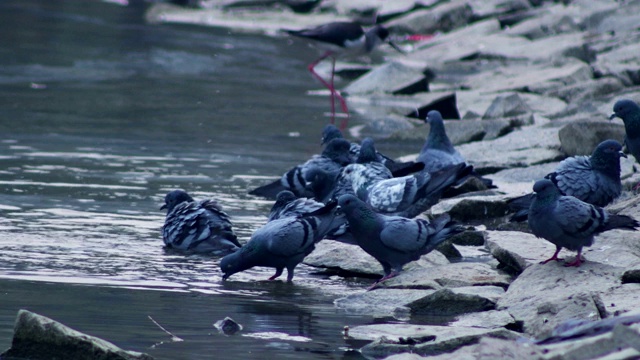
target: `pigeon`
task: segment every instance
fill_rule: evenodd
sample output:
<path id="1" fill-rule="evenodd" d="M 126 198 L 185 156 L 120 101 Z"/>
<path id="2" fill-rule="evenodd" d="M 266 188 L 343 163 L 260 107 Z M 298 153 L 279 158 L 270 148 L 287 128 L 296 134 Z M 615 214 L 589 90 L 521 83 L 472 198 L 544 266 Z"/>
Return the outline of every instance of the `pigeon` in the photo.
<path id="1" fill-rule="evenodd" d="M 287 281 L 292 282 L 295 267 L 315 248 L 315 244 L 331 231 L 346 223 L 344 215 L 337 213 L 337 203 L 334 201 L 313 212 L 298 216 L 288 216 L 270 221 L 254 232 L 249 241 L 237 251 L 224 257 L 220 262 L 220 266 L 224 281 L 234 274 L 256 266 L 275 267 L 276 273 L 268 279 L 273 280 L 280 276 L 285 268 L 288 270 Z"/>
<path id="2" fill-rule="evenodd" d="M 347 57 L 356 56 L 369 53 L 382 43 L 389 43 L 393 48 L 402 53 L 403 52 L 399 47 L 389 40 L 389 32 L 385 27 L 378 25 L 370 29 L 365 32 L 360 24 L 353 22 L 332 22 L 311 28 L 299 30 L 285 30 L 283 31 L 293 36 L 305 39 L 311 42 L 316 46 L 324 51 L 322 55 L 312 63 L 308 65 L 308 69 L 314 78 L 318 80 L 330 91 L 331 101 L 332 122 L 335 122 L 335 98 L 338 98 L 342 110 L 346 117 L 341 124 L 341 128 L 345 128 L 347 124 L 349 113 L 346 102 L 340 93 L 336 90 L 334 85 L 335 63 L 337 57 Z M 315 71 L 315 66 L 328 57 L 332 59 L 331 76 L 328 82 L 319 75 Z"/>
<path id="3" fill-rule="evenodd" d="M 543 238 L 556 245 L 556 250 L 552 257 L 542 262 L 544 264 L 552 260 L 562 260 L 556 257 L 563 247 L 573 251 L 577 251 L 577 256 L 574 261 L 565 263 L 565 266 L 573 266 L 578 267 L 582 262 L 581 255 L 583 246 L 592 246 L 595 236 L 603 232 L 614 229 L 631 230 L 636 230 L 640 225 L 636 220 L 628 216 L 610 214 L 604 209 L 582 201 L 575 197 L 562 195 L 553 182 L 548 179 L 537 180 L 533 187 L 535 194 L 529 210 L 528 223 L 530 228 L 535 236 Z"/>
<path id="4" fill-rule="evenodd" d="M 291 191 L 283 190 L 277 195 L 276 200 L 270 211 L 268 218 L 268 221 L 279 219 L 291 216 L 297 217 L 318 210 L 326 205 L 312 199 L 304 198 L 297 198 Z"/>
<path id="5" fill-rule="evenodd" d="M 424 169 L 424 163 L 410 161 L 408 162 L 397 162 L 385 155 L 375 150 L 375 159 L 371 158 L 367 161 L 377 161 L 385 165 L 395 177 L 405 176 Z M 321 143 L 323 145 L 336 138 L 343 138 L 342 132 L 334 125 L 329 124 L 323 129 Z M 350 144 L 350 155 L 352 163 L 357 162 L 361 151 L 361 145 L 352 141 Z M 361 160 L 362 163 L 365 160 Z"/>
<path id="6" fill-rule="evenodd" d="M 164 243 L 167 248 L 199 253 L 209 253 L 221 256 L 238 250 L 241 246 L 232 228 L 232 224 L 226 212 L 213 200 L 206 200 L 196 201 L 186 192 L 182 190 L 175 190 L 168 193 L 165 197 L 165 203 L 160 209 L 166 209 L 167 213 L 164 225 L 162 229 Z"/>
<path id="7" fill-rule="evenodd" d="M 611 120 L 617 117 L 623 120 L 626 134 L 624 142 L 628 150 L 635 158 L 637 162 L 640 162 L 640 106 L 632 100 L 627 99 L 618 100 L 614 105 L 613 112 L 609 118 Z"/>
<path id="8" fill-rule="evenodd" d="M 418 156 L 415 162 L 421 162 L 425 165 L 424 169 L 428 172 L 432 173 L 449 166 L 465 163 L 465 159 L 462 156 L 454 147 L 446 133 L 443 119 L 439 111 L 432 110 L 428 112 L 425 122 L 430 124 L 430 131 L 425 143 Z M 476 177 L 483 183 L 486 188 L 495 188 L 491 179 L 484 178 L 474 171 L 470 175 Z"/>
<path id="9" fill-rule="evenodd" d="M 609 204 L 620 195 L 622 191 L 620 157 L 627 157 L 622 151 L 622 145 L 614 140 L 606 140 L 599 144 L 590 156 L 576 156 L 567 158 L 560 163 L 554 172 L 548 174 L 544 177 L 550 180 L 558 189 L 561 195 L 573 196 L 585 202 L 599 207 L 603 207 Z M 529 208 L 533 198 L 533 194 L 529 194 L 509 200 L 507 205 L 516 212 L 509 220 L 513 221 L 523 221 L 527 219 Z"/>
<path id="10" fill-rule="evenodd" d="M 473 168 L 461 162 L 461 164 L 452 165 L 432 174 L 425 171 L 416 174 L 403 177 L 372 181 L 366 177 L 366 168 L 361 164 L 351 164 L 344 168 L 337 182 L 351 183 L 353 192 L 361 200 L 367 203 L 376 212 L 387 215 L 395 215 L 412 218 L 422 213 L 438 202 L 444 190 L 469 175 Z"/>
<path id="11" fill-rule="evenodd" d="M 371 207 L 353 195 L 344 195 L 339 197 L 338 203 L 348 222 L 350 230 L 358 245 L 366 252 L 375 258 L 382 266 L 385 274 L 372 288 L 381 282 L 398 275 L 406 263 L 416 260 L 433 250 L 438 245 L 464 229 L 452 222 L 449 215 L 445 214 L 430 222 L 423 219 L 410 219 L 398 216 L 388 216 L 376 213 Z"/>
<path id="12" fill-rule="evenodd" d="M 278 180 L 266 185 L 256 188 L 248 193 L 252 195 L 262 196 L 268 198 L 275 198 L 280 191 L 285 190 L 289 190 L 294 193 L 297 197 L 312 197 L 313 193 L 308 190 L 305 178 L 306 173 L 313 167 L 317 167 L 325 171 L 331 176 L 337 176 L 342 167 L 350 163 L 349 152 L 350 145 L 348 141 L 344 139 L 332 139 L 326 146 L 321 155 L 315 155 L 308 161 L 289 170 Z"/>

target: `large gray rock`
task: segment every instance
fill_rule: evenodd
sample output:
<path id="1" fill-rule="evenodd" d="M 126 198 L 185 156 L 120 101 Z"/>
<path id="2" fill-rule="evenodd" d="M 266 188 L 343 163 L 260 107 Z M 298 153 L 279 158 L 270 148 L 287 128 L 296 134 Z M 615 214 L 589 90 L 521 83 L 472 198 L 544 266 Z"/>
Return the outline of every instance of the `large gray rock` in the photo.
<path id="1" fill-rule="evenodd" d="M 465 287 L 449 288 L 438 290 L 419 299 L 413 301 L 396 310 L 396 314 L 403 314 L 407 313 L 411 316 L 454 316 L 462 314 L 492 310 L 495 309 L 496 303 L 504 293 L 503 288 L 494 286 L 471 286 Z"/>
<path id="2" fill-rule="evenodd" d="M 457 326 L 468 327 L 491 328 L 503 328 L 515 324 L 515 319 L 505 310 L 497 311 L 499 310 L 491 310 L 487 311 L 468 313 L 456 317 L 454 321 L 450 322 L 449 326 L 459 327 Z"/>
<path id="3" fill-rule="evenodd" d="M 522 272 L 531 265 L 537 264 L 551 256 L 555 250 L 555 246 L 549 242 L 538 238 L 532 234 L 513 231 L 487 231 L 485 241 L 485 245 L 494 257 L 502 264 L 514 272 L 518 274 Z M 565 256 L 571 253 L 566 250 L 561 251 L 560 256 Z"/>
<path id="4" fill-rule="evenodd" d="M 410 66 L 400 62 L 394 61 L 390 61 L 377 67 L 348 85 L 343 91 L 347 94 L 395 93 L 406 93 L 406 89 L 411 88 L 416 88 L 416 84 L 423 83 L 424 87 L 421 91 L 428 91 L 428 83 L 425 76 L 423 67 Z"/>
<path id="5" fill-rule="evenodd" d="M 11 348 L 1 355 L 2 358 L 16 358 L 36 360 L 64 359 L 69 360 L 99 359 L 104 360 L 150 360 L 154 358 L 144 353 L 123 350 L 108 341 L 79 332 L 49 318 L 21 309 L 17 316 Z"/>
<path id="6" fill-rule="evenodd" d="M 458 327 L 400 324 L 379 324 L 354 327 L 349 333 L 356 339 L 377 340 L 365 346 L 361 350 L 365 356 L 373 358 L 381 358 L 395 354 L 409 352 L 425 356 L 430 356 L 452 352 L 466 345 L 474 344 L 484 337 L 507 339 L 516 339 L 520 334 L 504 329 L 487 329 L 468 327 Z M 406 339 L 415 339 L 415 344 L 399 344 L 400 338 Z"/>
<path id="7" fill-rule="evenodd" d="M 512 280 L 509 276 L 494 269 L 489 265 L 485 263 L 469 262 L 461 262 L 450 264 L 406 271 L 395 277 L 382 282 L 379 286 L 383 288 L 410 289 L 431 289 L 481 286 L 479 287 L 491 285 L 506 288 Z M 434 287 L 434 283 L 440 286 Z"/>
<path id="8" fill-rule="evenodd" d="M 435 356 L 430 356 L 428 360 L 448 360 L 452 359 L 461 360 L 484 360 L 507 359 L 530 360 L 538 360 L 543 359 L 543 355 L 542 351 L 533 345 L 512 340 L 508 340 L 490 337 L 481 337 L 478 342 L 463 347 L 451 353 L 446 353 Z"/>
<path id="9" fill-rule="evenodd" d="M 489 119 L 522 115 L 531 112 L 532 110 L 524 100 L 516 93 L 501 95 L 497 96 L 483 115 L 483 119 Z"/>
<path id="10" fill-rule="evenodd" d="M 620 91 L 624 88 L 624 84 L 619 79 L 611 77 L 606 77 L 564 86 L 553 89 L 544 94 L 553 97 L 557 97 L 568 103 L 593 101 L 595 99 L 600 99 L 608 97 L 612 94 Z"/>
<path id="11" fill-rule="evenodd" d="M 334 300 L 335 307 L 349 314 L 368 315 L 375 317 L 389 317 L 394 316 L 394 312 L 397 308 L 402 307 L 414 301 L 423 298 L 437 290 L 394 289 L 384 289 L 386 290 L 368 291 L 364 291 Z"/>
<path id="12" fill-rule="evenodd" d="M 417 10 L 406 15 L 393 20 L 388 23 L 389 27 L 397 31 L 400 30 L 415 34 L 429 34 L 437 32 L 447 32 L 465 25 L 470 22 L 473 15 L 472 7 L 465 1 L 455 1 L 451 2 L 447 2 L 429 9 L 421 10 Z"/>
<path id="13" fill-rule="evenodd" d="M 598 59 L 594 65 L 594 71 L 601 76 L 612 76 L 617 78 L 623 82 L 626 86 L 636 85 L 640 85 L 640 55 L 638 52 L 638 45 L 635 43 L 629 45 L 623 46 L 602 54 L 598 54 Z"/>
<path id="14" fill-rule="evenodd" d="M 568 156 L 583 155 L 590 155 L 597 146 L 603 141 L 610 139 L 616 140 L 622 144 L 625 136 L 625 130 L 623 125 L 606 121 L 588 120 L 582 121 L 574 121 L 562 127 L 558 134 L 562 149 Z"/>

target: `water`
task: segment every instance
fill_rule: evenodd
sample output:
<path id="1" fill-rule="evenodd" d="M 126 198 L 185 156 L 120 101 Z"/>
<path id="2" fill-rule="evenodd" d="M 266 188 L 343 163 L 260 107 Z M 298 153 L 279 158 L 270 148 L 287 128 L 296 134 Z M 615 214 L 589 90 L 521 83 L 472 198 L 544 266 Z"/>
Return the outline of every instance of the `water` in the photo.
<path id="1" fill-rule="evenodd" d="M 16 311 L 24 307 L 60 321 L 79 330 L 111 340 L 124 348 L 147 352 L 159 359 L 208 359 L 220 351 L 233 358 L 298 358 L 321 359 L 362 358 L 350 349 L 363 345 L 342 339 L 342 327 L 374 322 L 370 317 L 345 314 L 333 307 L 334 298 L 363 290 L 372 280 L 343 278 L 317 273 L 317 269 L 299 265 L 293 284 L 261 281 L 272 275 L 273 269 L 255 269 L 233 276 L 229 282 L 221 282 L 216 259 L 194 255 L 188 256 L 163 251 L 160 233 L 165 214 L 158 210 L 167 191 L 183 187 L 196 198 L 215 197 L 232 216 L 239 238 L 244 242 L 265 220 L 272 202 L 251 197 L 245 193 L 320 151 L 320 131 L 327 122 L 328 99 L 306 94 L 319 87 L 305 70 L 313 56 L 304 45 L 273 38 L 200 27 L 144 24 L 144 2 L 125 7 L 94 1 L 3 0 L 0 4 L 0 308 L 0 350 L 9 348 Z M 211 324 L 229 315 L 245 326 L 241 336 L 219 335 Z M 185 341 L 174 343 L 148 316 Z"/>

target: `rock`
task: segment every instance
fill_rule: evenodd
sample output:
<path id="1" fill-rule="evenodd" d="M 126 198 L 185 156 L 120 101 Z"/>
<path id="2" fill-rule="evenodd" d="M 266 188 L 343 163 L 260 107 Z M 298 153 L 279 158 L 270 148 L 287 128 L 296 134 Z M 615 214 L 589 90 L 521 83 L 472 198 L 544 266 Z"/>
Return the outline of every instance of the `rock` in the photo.
<path id="1" fill-rule="evenodd" d="M 461 233 L 457 234 L 450 238 L 450 242 L 457 245 L 470 246 L 480 246 L 484 245 L 485 239 L 484 232 L 472 230 L 468 230 Z"/>
<path id="2" fill-rule="evenodd" d="M 377 324 L 354 327 L 349 333 L 356 339 L 369 340 L 377 340 L 361 348 L 361 352 L 367 357 L 380 358 L 394 354 L 409 352 L 420 355 L 427 356 L 449 353 L 464 346 L 476 343 L 483 337 L 488 337 L 506 339 L 514 339 L 518 337 L 517 333 L 504 329 L 486 329 L 467 327 L 432 326 L 424 325 L 399 324 Z M 400 338 L 427 339 L 414 345 L 398 345 Z"/>
<path id="3" fill-rule="evenodd" d="M 609 139 L 613 139 L 623 143 L 625 135 L 625 130 L 623 125 L 611 122 L 591 120 L 583 120 L 581 121 L 574 121 L 569 123 L 561 128 L 558 134 L 562 149 L 568 156 L 585 155 L 590 155 L 597 146 L 603 141 Z"/>
<path id="4" fill-rule="evenodd" d="M 598 59 L 594 65 L 594 71 L 597 75 L 602 77 L 613 76 L 621 80 L 625 86 L 640 85 L 640 54 L 638 54 L 638 48 L 636 43 L 624 46 L 598 55 Z"/>
<path id="5" fill-rule="evenodd" d="M 615 284 L 612 289 L 602 292 L 600 295 L 605 311 L 607 317 L 613 316 L 628 315 L 628 313 L 637 312 L 637 305 L 640 298 L 640 284 L 636 283 L 624 283 L 621 285 Z"/>
<path id="6" fill-rule="evenodd" d="M 466 2 L 454 1 L 455 2 L 444 3 L 429 9 L 413 11 L 405 16 L 399 17 L 388 23 L 389 27 L 392 31 L 397 31 L 402 30 L 414 34 L 429 34 L 437 32 L 447 32 L 465 25 L 470 22 L 473 15 L 472 8 Z"/>
<path id="7" fill-rule="evenodd" d="M 519 274 L 531 265 L 536 264 L 550 257 L 555 250 L 555 246 L 547 241 L 538 238 L 531 234 L 527 233 L 508 231 L 487 231 L 485 241 L 486 246 L 493 256 L 504 266 L 514 273 Z M 569 255 L 568 251 L 563 249 L 559 255 Z"/>
<path id="8" fill-rule="evenodd" d="M 403 354 L 392 355 L 388 357 L 385 357 L 384 360 L 421 360 L 425 358 L 421 356 L 416 354 L 408 353 L 401 353 Z"/>
<path id="9" fill-rule="evenodd" d="M 475 262 L 460 262 L 450 264 L 406 271 L 395 277 L 387 280 L 378 285 L 382 288 L 411 289 L 438 289 L 442 287 L 450 288 L 461 287 L 484 286 L 497 286 L 506 288 L 512 280 L 509 276 L 491 268 L 488 264 Z M 433 286 L 434 282 L 438 287 Z"/>
<path id="10" fill-rule="evenodd" d="M 330 240 L 325 240 L 317 243 L 314 251 L 304 259 L 303 263 L 310 266 L 339 270 L 345 271 L 351 273 L 367 275 L 383 275 L 382 267 L 378 261 L 362 250 L 358 245 L 346 244 Z M 425 267 L 448 264 L 449 262 L 443 254 L 437 251 L 433 251 L 423 256 L 418 260 L 405 265 L 405 270 L 410 269 L 417 269 Z"/>
<path id="11" fill-rule="evenodd" d="M 35 360 L 64 359 L 84 359 L 129 360 L 138 359 L 150 360 L 154 358 L 144 353 L 123 350 L 108 341 L 79 332 L 49 318 L 22 309 L 18 311 L 11 348 L 2 354 L 1 358 L 22 358 Z"/>
<path id="12" fill-rule="evenodd" d="M 530 9 L 531 5 L 529 1 L 521 0 L 505 2 L 502 0 L 490 0 L 492 1 L 469 2 L 475 17 L 478 18 L 494 17 L 502 14 L 515 12 Z"/>
<path id="13" fill-rule="evenodd" d="M 621 91 L 624 87 L 624 85 L 619 79 L 611 77 L 607 77 L 605 78 L 595 79 L 565 86 L 554 89 L 544 94 L 553 97 L 557 97 L 569 103 L 576 102 L 584 102 L 607 97 L 614 93 Z"/>
<path id="14" fill-rule="evenodd" d="M 481 220 L 506 216 L 509 211 L 504 196 L 498 195 L 492 195 L 488 196 L 478 196 L 448 199 L 444 199 L 435 205 L 430 210 L 431 214 L 436 216 L 447 212 L 453 219 L 464 223 L 476 220 Z"/>
<path id="15" fill-rule="evenodd" d="M 488 310 L 490 311 L 477 312 L 464 314 L 456 317 L 454 321 L 450 322 L 449 326 L 457 327 L 460 326 L 464 327 L 495 328 L 502 328 L 515 325 L 515 319 L 505 310 L 497 311 L 499 310 Z"/>
<path id="16" fill-rule="evenodd" d="M 455 246 L 452 245 L 450 241 L 445 241 L 437 246 L 436 249 L 439 252 L 444 255 L 447 259 L 451 260 L 456 259 L 460 259 L 463 257 L 462 256 Z"/>
<path id="17" fill-rule="evenodd" d="M 226 335 L 233 335 L 239 332 L 244 328 L 230 317 L 226 317 L 222 320 L 220 320 L 215 323 L 214 326 L 220 332 Z"/>
<path id="18" fill-rule="evenodd" d="M 530 113 L 532 110 L 520 97 L 517 93 L 501 95 L 496 97 L 483 116 L 483 119 L 488 119 L 515 116 Z"/>
<path id="19" fill-rule="evenodd" d="M 640 266 L 639 268 L 631 269 L 626 270 L 623 274 L 621 280 L 623 284 L 628 283 L 640 283 Z"/>
<path id="20" fill-rule="evenodd" d="M 459 119 L 460 117 L 457 109 L 455 93 L 449 92 L 430 92 L 428 93 L 419 93 L 409 96 L 392 95 L 388 94 L 373 94 L 361 95 L 355 94 L 348 97 L 349 108 L 354 109 L 358 112 L 374 118 L 381 118 L 380 113 L 405 116 L 419 119 L 423 121 L 426 117 L 427 112 L 431 110 L 439 110 L 445 119 Z"/>
<path id="21" fill-rule="evenodd" d="M 434 292 L 422 298 L 413 301 L 396 310 L 396 312 L 403 313 L 407 312 L 412 316 L 454 316 L 462 314 L 491 310 L 495 309 L 496 302 L 505 293 L 502 288 L 494 286 L 471 286 L 467 287 L 445 288 Z"/>
<path id="22" fill-rule="evenodd" d="M 396 308 L 404 306 L 413 301 L 423 298 L 428 295 L 436 291 L 434 290 L 395 289 L 385 289 L 387 290 L 366 291 L 353 294 L 343 298 L 339 298 L 334 301 L 336 308 L 343 310 L 348 314 L 369 315 L 375 317 L 392 317 Z M 435 282 L 434 286 L 439 287 Z"/>
<path id="23" fill-rule="evenodd" d="M 607 358 L 614 359 L 631 359 L 640 357 L 640 351 L 632 348 L 640 342 L 640 326 L 636 324 L 628 327 L 623 325 L 619 325 L 611 331 L 604 334 L 556 344 L 544 345 L 538 347 L 546 354 L 545 359 L 603 359 Z M 633 351 L 625 351 L 624 357 L 622 354 L 625 349 Z"/>
<path id="24" fill-rule="evenodd" d="M 424 68 L 418 67 L 412 67 L 400 62 L 394 61 L 390 61 L 375 68 L 346 87 L 343 92 L 347 94 L 356 94 L 360 95 L 364 94 L 381 93 L 408 94 L 423 91 L 428 91 L 428 82 L 424 73 Z M 419 84 L 424 84 L 423 88 L 416 91 Z"/>
<path id="25" fill-rule="evenodd" d="M 532 360 L 538 360 L 543 358 L 543 353 L 539 348 L 533 345 L 516 341 L 489 337 L 484 337 L 479 339 L 478 343 L 465 346 L 452 353 L 441 354 L 437 356 L 429 357 L 429 360 L 447 360 L 451 359 L 466 360 L 482 360 L 505 359 Z"/>

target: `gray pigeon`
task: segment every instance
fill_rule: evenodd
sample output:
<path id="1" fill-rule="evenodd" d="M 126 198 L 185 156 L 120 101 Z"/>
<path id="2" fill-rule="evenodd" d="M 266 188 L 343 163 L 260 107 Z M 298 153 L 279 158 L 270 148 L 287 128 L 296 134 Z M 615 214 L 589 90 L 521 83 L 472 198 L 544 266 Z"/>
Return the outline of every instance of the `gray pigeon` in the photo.
<path id="1" fill-rule="evenodd" d="M 412 219 L 396 216 L 388 216 L 376 213 L 372 208 L 353 195 L 343 195 L 337 200 L 348 221 L 350 230 L 358 245 L 366 252 L 379 261 L 383 268 L 385 276 L 376 283 L 389 279 L 399 274 L 406 263 L 416 260 L 428 253 L 450 237 L 464 230 L 463 228 L 455 225 L 448 215 L 444 215 L 430 222 L 423 219 Z"/>
<path id="2" fill-rule="evenodd" d="M 346 223 L 344 216 L 336 213 L 337 208 L 335 200 L 313 212 L 299 216 L 290 216 L 270 221 L 254 232 L 249 241 L 237 251 L 222 258 L 220 265 L 224 280 L 234 274 L 256 266 L 275 267 L 276 273 L 268 280 L 273 280 L 280 276 L 285 268 L 288 272 L 287 281 L 291 281 L 294 275 L 294 268 L 315 248 L 315 244 L 319 241 L 328 233 Z"/>
<path id="3" fill-rule="evenodd" d="M 306 162 L 293 168 L 288 171 L 278 180 L 250 191 L 249 194 L 271 198 L 275 198 L 280 191 L 285 190 L 289 190 L 299 197 L 312 197 L 313 195 L 307 188 L 306 179 L 306 174 L 311 168 L 316 167 L 325 171 L 331 176 L 337 176 L 342 167 L 350 163 L 351 161 L 349 154 L 350 143 L 344 139 L 333 139 L 326 146 L 321 155 L 315 155 Z"/>
<path id="4" fill-rule="evenodd" d="M 628 216 L 610 214 L 602 208 L 584 202 L 572 196 L 563 196 L 550 179 L 537 180 L 533 188 L 535 194 L 529 210 L 528 222 L 533 234 L 540 238 L 543 238 L 556 245 L 556 250 L 552 257 L 542 262 L 543 264 L 553 260 L 562 260 L 556 257 L 563 247 L 578 253 L 576 259 L 564 266 L 578 266 L 582 263 L 581 256 L 582 248 L 593 244 L 594 236 L 606 231 L 614 229 L 631 230 L 636 230 L 640 225 L 637 221 Z"/>
<path id="5" fill-rule="evenodd" d="M 445 167 L 466 162 L 461 155 L 453 146 L 446 133 L 443 120 L 440 112 L 433 110 L 428 112 L 425 122 L 430 125 L 430 131 L 425 143 L 416 161 L 424 163 L 426 172 L 434 172 L 440 170 Z"/>
<path id="6" fill-rule="evenodd" d="M 622 151 L 622 145 L 614 140 L 606 140 L 599 144 L 590 156 L 576 156 L 567 158 L 560 163 L 554 172 L 548 174 L 544 177 L 550 180 L 559 190 L 562 195 L 569 195 L 596 206 L 603 207 L 609 204 L 622 193 L 620 157 L 627 157 Z M 529 207 L 533 199 L 533 194 L 528 194 L 508 201 L 510 208 L 517 212 L 512 216 L 511 221 L 523 221 L 527 218 Z"/>
<path id="7" fill-rule="evenodd" d="M 175 190 L 168 193 L 165 197 L 165 203 L 160 209 L 167 209 L 166 219 L 162 230 L 164 243 L 167 248 L 200 253 L 208 253 L 222 256 L 235 251 L 241 246 L 232 228 L 232 224 L 226 212 L 213 200 L 196 201 L 186 192 L 182 190 Z"/>
<path id="8" fill-rule="evenodd" d="M 625 127 L 626 136 L 625 139 L 625 144 L 628 150 L 635 158 L 636 162 L 640 162 L 640 106 L 632 100 L 627 99 L 617 100 L 613 108 L 613 114 L 610 116 L 610 120 L 617 117 L 623 120 Z"/>
<path id="9" fill-rule="evenodd" d="M 370 141 L 372 145 L 374 141 L 368 138 L 370 140 L 365 139 L 361 145 L 354 142 L 350 143 L 350 152 L 351 162 L 363 162 L 376 161 L 382 163 L 395 176 L 404 176 L 424 169 L 424 164 L 412 161 L 406 162 L 397 162 L 373 148 L 374 153 L 367 154 L 363 159 L 361 156 L 362 146 L 364 146 L 364 141 Z M 334 125 L 329 124 L 323 129 L 321 141 L 322 145 L 326 144 L 330 141 L 337 138 L 343 138 L 342 132 Z"/>
<path id="10" fill-rule="evenodd" d="M 297 198 L 291 191 L 283 190 L 277 195 L 276 200 L 270 211 L 268 218 L 268 221 L 279 219 L 291 216 L 297 217 L 317 210 L 325 206 L 324 204 L 312 199 L 304 198 Z"/>
<path id="11" fill-rule="evenodd" d="M 425 171 L 412 175 L 402 177 L 372 181 L 365 176 L 366 170 L 362 164 L 351 164 L 343 169 L 338 181 L 345 181 L 352 183 L 352 189 L 360 200 L 364 201 L 376 212 L 387 215 L 395 215 L 412 218 L 427 210 L 439 201 L 445 189 L 469 175 L 472 170 L 471 166 L 462 163 L 453 165 L 431 174 Z"/>

